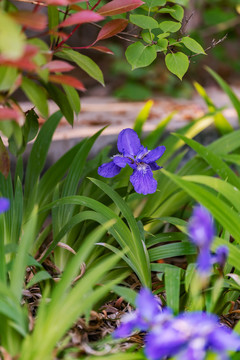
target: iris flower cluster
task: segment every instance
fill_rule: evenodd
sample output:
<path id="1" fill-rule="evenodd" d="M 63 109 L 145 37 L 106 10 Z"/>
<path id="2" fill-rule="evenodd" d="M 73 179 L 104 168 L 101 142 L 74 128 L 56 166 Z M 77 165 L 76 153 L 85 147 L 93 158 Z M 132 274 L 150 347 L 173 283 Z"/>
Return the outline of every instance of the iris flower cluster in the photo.
<path id="1" fill-rule="evenodd" d="M 227 352 L 230 350 L 236 350 L 240 349 L 240 337 L 230 329 L 224 326 L 219 324 L 217 316 L 202 312 L 195 312 L 183 313 L 175 317 L 169 309 L 162 309 L 160 302 L 148 289 L 143 288 L 140 292 L 136 299 L 137 310 L 124 316 L 121 324 L 117 330 L 113 334 L 114 338 L 120 338 L 130 336 L 134 330 L 147 332 L 145 339 L 145 351 L 146 357 L 150 360 L 161 360 L 175 356 L 175 360 L 205 360 L 206 356 L 209 351 L 217 355 L 218 360 L 229 360 Z"/>
<path id="2" fill-rule="evenodd" d="M 111 178 L 119 174 L 122 168 L 123 168 L 128 164 L 133 170 L 130 180 L 136 192 L 145 195 L 150 194 L 155 192 L 157 188 L 157 181 L 153 177 L 152 171 L 160 169 L 161 167 L 157 165 L 156 161 L 162 156 L 165 151 L 165 146 L 159 146 L 153 150 L 149 150 L 141 144 L 137 134 L 133 129 L 128 128 L 121 131 L 118 137 L 117 147 L 118 147 L 119 154 L 113 156 L 111 162 L 102 164 L 98 169 L 98 174 L 107 178 Z"/>
<path id="3" fill-rule="evenodd" d="M 214 263 L 218 263 L 221 269 L 224 267 L 228 254 L 228 248 L 225 246 L 219 246 L 216 250 L 215 255 L 211 255 L 210 249 L 215 235 L 215 228 L 213 219 L 211 215 L 207 210 L 207 209 L 200 205 L 199 205 L 194 208 L 192 216 L 189 221 L 188 230 L 189 235 L 190 239 L 198 248 L 199 254 L 198 252 L 197 266 L 199 274 L 203 276 L 208 276 Z"/>

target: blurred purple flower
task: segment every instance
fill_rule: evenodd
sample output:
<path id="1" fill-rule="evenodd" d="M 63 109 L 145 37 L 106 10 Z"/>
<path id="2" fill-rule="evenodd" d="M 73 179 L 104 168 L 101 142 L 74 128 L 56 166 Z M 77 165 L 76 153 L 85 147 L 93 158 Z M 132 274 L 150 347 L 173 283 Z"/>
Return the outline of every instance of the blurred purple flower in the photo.
<path id="1" fill-rule="evenodd" d="M 212 262 L 214 263 L 218 263 L 220 268 L 223 269 L 225 265 L 228 255 L 229 251 L 228 247 L 224 245 L 217 247 L 215 254 L 212 258 Z"/>
<path id="2" fill-rule="evenodd" d="M 133 170 L 130 180 L 136 192 L 144 195 L 154 193 L 157 188 L 157 181 L 153 177 L 152 171 L 160 169 L 161 167 L 157 165 L 156 161 L 162 156 L 165 151 L 165 146 L 160 146 L 153 150 L 149 150 L 141 144 L 137 134 L 133 129 L 128 128 L 121 131 L 118 137 L 117 147 L 120 154 L 114 155 L 111 162 L 102 164 L 98 169 L 98 174 L 104 177 L 109 178 L 113 177 L 119 174 L 122 168 L 123 168 L 128 164 Z"/>
<path id="3" fill-rule="evenodd" d="M 211 255 L 211 245 L 214 238 L 215 232 L 215 228 L 213 219 L 210 213 L 205 208 L 199 205 L 194 208 L 192 216 L 189 221 L 188 228 L 188 233 L 191 240 L 198 248 L 199 252 L 197 260 L 197 264 L 199 273 L 204 276 L 209 274 L 211 270 L 213 264 L 218 263 L 222 270 L 225 265 L 227 258 L 229 250 L 226 246 L 219 246 L 216 250 L 215 255 Z"/>
<path id="4" fill-rule="evenodd" d="M 205 360 L 208 350 L 218 355 L 218 359 L 225 360 L 229 359 L 226 351 L 233 350 L 238 350 L 240 347 L 240 337 L 228 328 L 219 324 L 217 316 L 201 312 L 193 312 L 191 313 L 185 313 L 178 316 L 165 326 L 156 327 L 148 335 L 146 339 L 146 355 L 151 360 L 158 360 L 162 359 L 166 356 L 175 356 L 176 360 Z"/>
<path id="5" fill-rule="evenodd" d="M 155 297 L 150 291 L 150 290 L 146 288 L 142 288 L 137 296 L 136 301 L 137 310 L 133 312 L 126 314 L 122 319 L 121 325 L 115 330 L 114 335 L 113 333 L 114 338 L 129 337 L 134 330 L 146 331 L 150 329 L 155 323 L 160 321 L 160 318 L 165 320 L 169 316 L 170 312 L 163 312 L 161 306 L 160 300 Z"/>
<path id="6" fill-rule="evenodd" d="M 209 248 L 214 238 L 215 233 L 215 229 L 213 219 L 211 215 L 208 211 L 207 209 L 200 205 L 198 205 L 193 209 L 193 213 L 191 217 L 189 222 L 188 229 L 189 235 L 194 244 L 200 248 Z"/>
<path id="7" fill-rule="evenodd" d="M 188 232 L 190 239 L 199 249 L 199 253 L 197 261 L 198 269 L 199 273 L 205 275 L 209 273 L 211 269 L 212 265 L 212 259 L 210 251 L 211 244 L 214 238 L 215 232 L 215 228 L 213 219 L 211 215 L 208 210 L 203 207 L 199 205 L 194 208 L 192 216 L 189 221 L 188 228 Z"/>
<path id="8" fill-rule="evenodd" d="M 190 313 L 184 313 L 172 319 L 172 321 L 154 328 L 146 337 L 146 347 L 145 352 L 148 359 L 153 360 L 160 360 L 166 357 L 175 356 L 175 360 L 204 360 L 208 351 L 210 351 L 218 355 L 218 359 L 225 360 L 229 359 L 227 352 L 229 350 L 236 350 L 240 348 L 240 337 L 225 326 L 221 326 L 218 322 L 218 318 L 214 315 L 201 312 L 194 312 Z"/>
<path id="9" fill-rule="evenodd" d="M 162 360 L 174 356 L 176 360 L 205 360 L 208 351 L 215 353 L 220 360 L 228 360 L 227 350 L 240 350 L 240 337 L 230 329 L 219 324 L 217 316 L 202 312 L 183 313 L 175 317 L 169 309 L 162 309 L 158 301 L 148 289 L 142 289 L 139 294 L 136 300 L 137 310 L 124 316 L 121 325 L 113 334 L 114 338 L 129 337 L 134 330 L 148 331 L 145 340 L 146 344 L 145 349 L 145 354 L 149 360 Z"/>
<path id="10" fill-rule="evenodd" d="M 3 197 L 1 198 L 0 199 L 0 213 L 6 212 L 9 208 L 10 207 L 10 203 L 9 199 Z"/>

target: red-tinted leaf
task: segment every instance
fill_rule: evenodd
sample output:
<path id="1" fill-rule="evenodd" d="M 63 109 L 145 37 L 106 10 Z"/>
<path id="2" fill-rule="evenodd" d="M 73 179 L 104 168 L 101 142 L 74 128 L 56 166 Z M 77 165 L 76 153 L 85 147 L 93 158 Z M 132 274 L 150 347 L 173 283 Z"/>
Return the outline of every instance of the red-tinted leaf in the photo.
<path id="1" fill-rule="evenodd" d="M 102 46 L 93 46 L 88 48 L 91 49 L 101 52 L 108 54 L 114 55 L 114 54 L 111 50 L 106 47 Z"/>
<path id="2" fill-rule="evenodd" d="M 61 75 L 50 75 L 49 77 L 49 81 L 51 81 L 55 83 L 69 85 L 79 90 L 84 91 L 85 89 L 84 85 L 77 79 L 71 76 Z"/>
<path id="3" fill-rule="evenodd" d="M 84 23 L 95 22 L 105 19 L 102 16 L 92 11 L 88 10 L 84 10 L 82 11 L 71 15 L 58 26 L 61 27 L 65 27 L 78 24 L 79 25 Z"/>
<path id="4" fill-rule="evenodd" d="M 128 24 L 128 20 L 124 19 L 115 19 L 105 24 L 100 31 L 95 42 L 97 42 L 97 41 L 109 38 L 117 34 L 122 31 L 126 28 Z"/>
<path id="5" fill-rule="evenodd" d="M 140 0 L 113 0 L 111 1 L 102 7 L 98 10 L 98 13 L 104 16 L 110 16 L 119 14 L 127 12 L 137 8 L 138 7 L 144 4 L 144 2 Z"/>
<path id="6" fill-rule="evenodd" d="M 0 137 L 0 172 L 5 176 L 3 177 L 7 178 L 10 170 L 10 161 L 8 152 L 6 148 L 3 143 L 2 139 Z"/>
<path id="7" fill-rule="evenodd" d="M 19 11 L 11 14 L 15 21 L 24 26 L 27 28 L 30 28 L 34 30 L 43 30 L 46 28 L 47 24 L 47 18 L 45 14 L 29 12 L 27 11 Z"/>
<path id="8" fill-rule="evenodd" d="M 76 3 L 82 2 L 86 2 L 86 0 L 41 0 L 44 2 L 48 5 L 59 6 L 65 6 L 70 5 Z"/>
<path id="9" fill-rule="evenodd" d="M 23 56 L 19 59 L 15 61 L 12 61 L 8 59 L 5 59 L 4 57 L 0 55 L 0 65 L 4 65 L 12 67 L 15 67 L 22 70 L 33 71 L 34 71 L 37 69 L 37 65 L 33 62 L 33 58 L 38 52 L 38 48 L 32 45 L 26 45 Z"/>
<path id="10" fill-rule="evenodd" d="M 63 40 L 67 40 L 69 37 L 69 35 L 63 32 L 59 32 L 52 30 L 50 30 L 49 33 L 50 35 L 57 36 L 63 39 Z"/>
<path id="11" fill-rule="evenodd" d="M 12 119 L 17 121 L 19 119 L 20 115 L 20 113 L 14 109 L 8 108 L 0 108 L 0 120 L 7 120 Z"/>
<path id="12" fill-rule="evenodd" d="M 51 72 L 67 72 L 72 70 L 73 68 L 74 70 L 74 66 L 64 61 L 58 60 L 54 60 L 50 62 L 43 66 L 43 69 L 47 68 Z"/>

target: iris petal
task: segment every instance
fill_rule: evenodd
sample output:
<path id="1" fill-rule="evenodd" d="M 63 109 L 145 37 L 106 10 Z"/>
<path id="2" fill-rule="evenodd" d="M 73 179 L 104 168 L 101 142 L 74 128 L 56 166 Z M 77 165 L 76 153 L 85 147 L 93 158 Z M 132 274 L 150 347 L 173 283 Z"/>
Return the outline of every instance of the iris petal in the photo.
<path id="1" fill-rule="evenodd" d="M 223 352 L 227 350 L 240 350 L 240 339 L 238 335 L 233 332 L 228 328 L 224 326 L 220 327 L 219 327 L 209 335 L 209 343 L 212 348 L 214 348 L 214 350 L 219 352 Z"/>
<path id="2" fill-rule="evenodd" d="M 211 271 L 212 265 L 212 261 L 211 256 L 210 249 L 206 247 L 207 248 L 202 248 L 199 250 L 199 254 L 197 259 L 198 269 L 199 273 L 208 275 Z"/>
<path id="3" fill-rule="evenodd" d="M 138 328 L 138 313 L 139 312 L 135 311 L 134 312 L 126 314 L 122 319 L 122 322 L 118 328 L 114 331 L 113 336 L 113 337 L 117 339 L 119 338 L 126 337 L 130 336 L 133 331 L 137 328 Z"/>
<path id="4" fill-rule="evenodd" d="M 136 192 L 145 195 L 150 194 L 155 192 L 157 188 L 157 182 L 153 177 L 152 171 L 151 170 L 149 166 L 145 164 L 140 164 L 130 177 L 130 180 Z"/>
<path id="5" fill-rule="evenodd" d="M 130 164 L 134 163 L 133 160 L 130 159 L 122 156 L 114 156 L 113 158 L 113 162 L 116 163 L 114 164 L 122 168 L 123 168 L 127 165 L 126 164 L 132 165 Z"/>
<path id="6" fill-rule="evenodd" d="M 158 170 L 162 168 L 161 166 L 158 166 L 156 162 L 153 162 L 148 164 L 150 167 L 152 171 L 154 171 Z"/>
<path id="7" fill-rule="evenodd" d="M 140 310 L 141 308 L 141 316 L 146 320 L 150 322 L 152 322 L 155 317 L 161 312 L 160 303 L 154 296 L 151 291 L 146 288 L 143 288 L 140 292 L 136 300 L 136 305 Z"/>
<path id="8" fill-rule="evenodd" d="M 160 158 L 162 156 L 166 149 L 165 146 L 158 146 L 157 148 L 148 152 L 146 156 L 144 156 L 143 161 L 146 163 L 150 163 L 154 162 Z"/>
<path id="9" fill-rule="evenodd" d="M 118 141 L 117 145 L 119 152 L 126 156 L 128 155 L 132 156 L 136 156 L 139 151 L 141 146 L 140 139 L 139 140 L 137 133 L 132 129 L 128 128 L 121 131 L 118 137 Z"/>
<path id="10" fill-rule="evenodd" d="M 111 162 L 102 164 L 98 169 L 98 173 L 99 175 L 107 178 L 111 178 L 119 174 L 121 170 L 121 167 L 117 166 L 113 161 Z"/>
<path id="11" fill-rule="evenodd" d="M 1 198 L 0 199 L 0 213 L 6 212 L 9 208 L 10 207 L 10 203 L 9 199 L 3 197 Z"/>

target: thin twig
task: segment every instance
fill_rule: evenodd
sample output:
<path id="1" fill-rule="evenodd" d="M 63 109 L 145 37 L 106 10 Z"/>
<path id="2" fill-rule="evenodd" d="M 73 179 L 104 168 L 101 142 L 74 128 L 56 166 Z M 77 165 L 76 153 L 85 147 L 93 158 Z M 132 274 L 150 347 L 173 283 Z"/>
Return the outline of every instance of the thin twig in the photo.
<path id="1" fill-rule="evenodd" d="M 96 7 L 100 4 L 101 0 L 98 0 L 96 4 L 93 6 L 91 10 L 93 11 Z"/>
<path id="2" fill-rule="evenodd" d="M 185 33 L 186 28 L 187 26 L 194 14 L 194 11 L 193 11 L 188 18 L 184 18 L 184 23 L 181 28 L 180 31 L 180 32 L 183 36 Z"/>
<path id="3" fill-rule="evenodd" d="M 203 50 L 206 52 L 210 50 L 221 43 L 227 38 L 228 34 L 227 34 L 225 35 L 224 36 L 224 37 L 216 41 L 215 39 L 212 40 L 212 44 L 208 47 L 205 49 Z M 189 59 L 196 56 L 201 55 L 199 54 L 193 54 L 189 56 Z"/>
<path id="4" fill-rule="evenodd" d="M 64 15 L 63 21 L 66 19 L 70 9 L 69 10 L 69 6 L 67 6 L 66 11 Z M 62 42 L 61 41 L 59 45 L 60 36 L 59 38 L 59 35 L 56 41 L 56 45 L 55 45 L 57 49 L 59 46 Z M 69 35 L 69 37 L 65 40 L 66 42 L 71 35 Z M 59 28 L 59 31 L 61 31 L 61 28 Z"/>
<path id="5" fill-rule="evenodd" d="M 32 4 L 36 5 L 43 6 L 47 7 L 48 5 L 45 3 L 39 1 L 29 0 L 15 0 L 18 2 L 23 2 Z"/>

